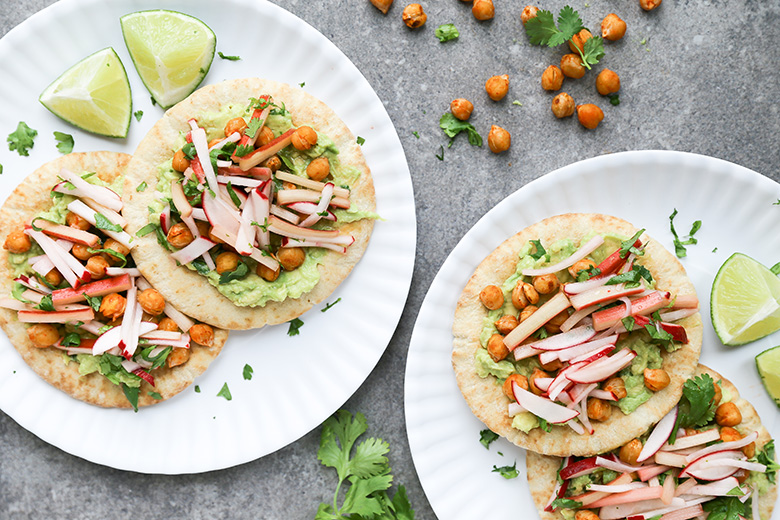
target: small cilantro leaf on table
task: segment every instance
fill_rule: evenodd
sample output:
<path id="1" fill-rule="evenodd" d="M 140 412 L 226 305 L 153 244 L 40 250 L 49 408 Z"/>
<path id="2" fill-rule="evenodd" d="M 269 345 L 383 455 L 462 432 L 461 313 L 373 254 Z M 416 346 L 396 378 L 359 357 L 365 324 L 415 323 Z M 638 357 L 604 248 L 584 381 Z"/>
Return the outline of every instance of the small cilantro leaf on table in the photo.
<path id="1" fill-rule="evenodd" d="M 33 148 L 34 144 L 34 138 L 37 136 L 38 132 L 30 127 L 24 122 L 20 121 L 17 126 L 16 130 L 7 136 L 7 141 L 10 151 L 16 151 L 21 156 L 29 156 L 29 149 Z"/>
<path id="2" fill-rule="evenodd" d="M 300 327 L 305 323 L 299 318 L 295 318 L 289 322 L 289 327 L 287 332 L 288 336 L 295 336 L 299 335 L 300 331 Z"/>
<path id="3" fill-rule="evenodd" d="M 221 389 L 217 394 L 218 397 L 222 397 L 226 399 L 227 401 L 231 401 L 232 399 L 232 395 L 230 391 L 227 383 L 224 383 L 223 387 Z"/>
<path id="4" fill-rule="evenodd" d="M 439 40 L 442 43 L 453 40 L 459 38 L 459 32 L 455 25 L 451 23 L 439 25 L 435 31 L 435 35 Z"/>
<path id="5" fill-rule="evenodd" d="M 450 137 L 450 142 L 448 148 L 452 146 L 454 138 L 463 131 L 467 131 L 469 143 L 473 146 L 481 147 L 483 142 L 481 135 L 477 131 L 475 127 L 468 122 L 459 120 L 451 112 L 445 112 L 440 119 L 440 126 L 447 136 Z"/>
<path id="6" fill-rule="evenodd" d="M 531 44 L 536 45 L 544 45 L 550 47 L 556 47 L 569 41 L 585 27 L 578 12 L 568 5 L 560 10 L 557 21 L 557 26 L 552 12 L 545 10 L 538 11 L 537 16 L 529 20 L 525 25 L 525 29 Z M 577 46 L 575 46 L 585 68 L 589 69 L 603 58 L 604 52 L 603 39 L 598 36 L 592 36 L 584 42 L 582 50 Z"/>
<path id="7" fill-rule="evenodd" d="M 72 135 L 57 131 L 53 132 L 54 137 L 57 142 L 56 146 L 58 151 L 63 154 L 68 154 L 73 151 L 74 143 L 74 139 Z"/>
<path id="8" fill-rule="evenodd" d="M 480 431 L 480 443 L 487 449 L 489 449 L 490 444 L 499 438 L 499 435 L 489 429 L 485 429 Z"/>
<path id="9" fill-rule="evenodd" d="M 245 364 L 244 368 L 243 369 L 243 376 L 244 380 L 251 380 L 253 375 L 253 369 L 249 364 Z"/>
<path id="10" fill-rule="evenodd" d="M 494 464 L 492 472 L 496 472 L 500 474 L 503 478 L 508 479 L 513 479 L 519 477 L 519 472 L 516 467 L 516 462 L 511 466 L 496 467 Z"/>

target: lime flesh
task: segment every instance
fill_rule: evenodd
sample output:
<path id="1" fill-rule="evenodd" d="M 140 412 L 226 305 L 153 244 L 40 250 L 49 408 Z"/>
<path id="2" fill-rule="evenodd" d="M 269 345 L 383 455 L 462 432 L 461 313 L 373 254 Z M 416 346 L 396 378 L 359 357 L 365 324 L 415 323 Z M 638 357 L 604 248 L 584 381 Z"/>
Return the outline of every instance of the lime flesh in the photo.
<path id="1" fill-rule="evenodd" d="M 164 108 L 168 108 L 185 98 L 198 87 L 206 75 L 212 63 L 216 46 L 216 36 L 208 26 L 196 18 L 178 12 L 166 10 L 153 10 L 131 13 L 122 17 L 120 23 L 126 45 L 137 72 L 157 104 Z"/>
<path id="2" fill-rule="evenodd" d="M 780 347 L 774 347 L 763 352 L 756 356 L 756 365 L 763 384 L 765 388 L 776 404 L 780 407 Z"/>
<path id="3" fill-rule="evenodd" d="M 85 58 L 69 69 L 43 91 L 39 98 L 40 102 L 53 113 L 64 120 L 84 130 L 97 134 L 110 137 L 126 137 L 132 112 L 132 96 L 127 76 L 123 64 L 112 48 L 106 48 Z"/>
<path id="4" fill-rule="evenodd" d="M 711 295 L 711 318 L 716 334 L 725 345 L 738 345 L 754 341 L 780 329 L 780 279 L 767 268 L 753 259 L 741 253 L 735 253 L 722 265 L 714 280 Z"/>

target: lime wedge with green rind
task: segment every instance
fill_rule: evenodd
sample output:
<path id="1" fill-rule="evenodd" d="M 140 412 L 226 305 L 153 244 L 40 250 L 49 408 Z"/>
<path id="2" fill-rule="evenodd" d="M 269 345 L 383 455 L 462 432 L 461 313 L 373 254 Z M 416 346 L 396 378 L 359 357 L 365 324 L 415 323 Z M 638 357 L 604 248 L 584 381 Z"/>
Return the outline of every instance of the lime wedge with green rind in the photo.
<path id="1" fill-rule="evenodd" d="M 189 15 L 169 10 L 151 10 L 132 13 L 121 17 L 120 22 L 126 45 L 137 72 L 156 103 L 166 109 L 184 99 L 198 87 L 206 75 L 213 61 L 216 45 L 216 35 L 205 23 Z"/>
<path id="2" fill-rule="evenodd" d="M 769 269 L 755 260 L 741 253 L 735 253 L 723 263 L 714 280 L 710 299 L 712 324 L 717 335 L 725 345 L 739 345 L 759 339 L 780 329 L 780 279 Z"/>
<path id="3" fill-rule="evenodd" d="M 40 102 L 53 113 L 64 120 L 86 131 L 109 137 L 127 137 L 132 111 L 132 99 L 130 87 L 124 66 L 114 50 L 110 47 L 99 51 L 85 58 L 70 68 L 43 91 L 39 98 Z"/>
<path id="4" fill-rule="evenodd" d="M 780 346 L 766 350 L 755 357 L 756 366 L 764 386 L 767 391 L 776 404 L 780 407 Z"/>

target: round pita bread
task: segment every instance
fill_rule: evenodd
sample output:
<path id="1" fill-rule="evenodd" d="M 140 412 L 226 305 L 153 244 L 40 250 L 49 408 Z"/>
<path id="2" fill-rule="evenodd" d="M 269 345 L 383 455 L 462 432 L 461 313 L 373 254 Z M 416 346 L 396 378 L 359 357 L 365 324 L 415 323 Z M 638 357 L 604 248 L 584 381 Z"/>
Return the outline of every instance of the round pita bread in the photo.
<path id="1" fill-rule="evenodd" d="M 531 496 L 542 520 L 563 520 L 563 516 L 558 512 L 550 512 L 544 511 L 548 501 L 554 490 L 561 459 L 557 457 L 546 456 L 531 452 L 527 452 L 526 457 L 527 474 L 535 477 L 528 479 Z M 743 434 L 758 430 L 759 436 L 756 442 L 757 450 L 772 439 L 770 434 L 762 424 L 760 418 L 752 405 L 740 396 L 737 388 L 729 381 L 713 370 L 699 363 L 695 375 L 706 373 L 710 375 L 714 381 L 721 381 L 722 389 L 727 390 L 740 410 L 743 418 L 742 423 L 735 428 Z M 768 492 L 759 495 L 759 509 L 761 518 L 766 519 L 770 518 L 777 498 L 777 484 L 772 484 Z"/>
<path id="2" fill-rule="evenodd" d="M 564 214 L 543 220 L 526 228 L 504 242 L 480 263 L 460 296 L 454 317 L 452 362 L 459 388 L 473 412 L 488 428 L 521 447 L 547 455 L 566 456 L 570 455 L 589 456 L 611 450 L 638 436 L 667 413 L 680 399 L 683 384 L 694 371 L 700 355 L 702 340 L 702 325 L 699 313 L 677 322 L 685 327 L 690 342 L 673 353 L 662 352 L 663 366 L 672 380 L 668 387 L 656 393 L 646 402 L 628 416 L 616 409 L 606 422 L 593 421 L 594 435 L 580 435 L 570 428 L 554 427 L 550 433 L 536 427 L 527 434 L 512 427 L 507 411 L 508 400 L 494 376 L 483 378 L 477 376 L 475 354 L 480 347 L 479 337 L 487 311 L 479 299 L 479 292 L 489 284 L 500 285 L 515 272 L 519 251 L 531 240 L 540 239 L 545 246 L 566 238 L 578 241 L 592 233 L 611 233 L 631 238 L 639 229 L 619 218 L 597 214 Z M 678 260 L 657 242 L 645 234 L 646 244 L 645 255 L 638 261 L 650 270 L 658 288 L 670 291 L 673 296 L 695 294 L 695 289 Z"/>
<path id="3" fill-rule="evenodd" d="M 0 210 L 0 222 L 4 223 L 0 235 L 0 243 L 4 243 L 6 236 L 12 231 L 19 229 L 33 217 L 51 206 L 50 190 L 59 181 L 58 176 L 63 167 L 75 173 L 95 171 L 100 179 L 111 183 L 122 174 L 130 159 L 129 155 L 111 152 L 71 153 L 45 164 L 28 176 L 10 195 Z M 129 408 L 129 404 L 121 388 L 97 372 L 82 377 L 79 373 L 79 364 L 75 362 L 65 364 L 61 351 L 53 348 L 37 348 L 28 338 L 25 324 L 19 322 L 14 311 L 0 308 L 0 325 L 24 360 L 45 381 L 75 398 L 98 406 Z M 155 371 L 155 388 L 143 381 L 139 394 L 138 406 L 147 406 L 172 397 L 186 388 L 204 371 L 220 352 L 229 334 L 223 330 L 215 330 L 214 346 L 208 347 L 193 344 L 190 358 L 185 364 L 172 368 L 163 367 Z M 8 251 L 0 248 L 0 294 L 9 294 L 13 287 L 13 271 L 8 261 Z M 158 401 L 147 394 L 153 391 L 163 396 Z"/>
<path id="4" fill-rule="evenodd" d="M 329 137 L 339 150 L 339 161 L 343 166 L 357 169 L 361 175 L 351 187 L 350 199 L 353 206 L 362 210 L 375 211 L 375 194 L 370 172 L 354 136 L 331 108 L 301 89 L 273 81 L 258 79 L 238 79 L 204 87 L 169 110 L 140 143 L 128 168 L 125 182 L 123 214 L 129 222 L 128 231 L 134 233 L 148 223 L 148 204 L 154 200 L 155 189 L 138 192 L 133 188 L 144 181 L 151 187 L 157 186 L 158 166 L 171 158 L 182 133 L 189 130 L 188 120 L 199 114 L 216 112 L 228 104 L 246 106 L 250 97 L 269 94 L 277 105 L 283 103 L 291 113 L 294 126 L 308 125 Z M 321 278 L 312 290 L 295 299 L 289 298 L 282 301 L 270 301 L 261 307 L 240 307 L 224 296 L 204 277 L 183 266 L 179 266 L 158 243 L 153 233 L 139 239 L 134 257 L 141 272 L 165 297 L 184 312 L 198 320 L 226 329 L 249 329 L 286 322 L 300 315 L 329 296 L 346 277 L 365 252 L 373 226 L 373 219 L 363 219 L 338 228 L 356 238 L 345 254 L 329 251 L 323 256 L 319 268 Z"/>

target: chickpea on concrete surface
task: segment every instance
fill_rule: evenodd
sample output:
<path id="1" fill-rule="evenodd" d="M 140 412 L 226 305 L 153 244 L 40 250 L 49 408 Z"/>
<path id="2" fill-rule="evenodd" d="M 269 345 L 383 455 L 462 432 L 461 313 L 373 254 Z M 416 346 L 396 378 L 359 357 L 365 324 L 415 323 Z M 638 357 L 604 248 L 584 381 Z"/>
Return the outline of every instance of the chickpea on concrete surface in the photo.
<path id="1" fill-rule="evenodd" d="M 167 235 L 168 242 L 173 246 L 177 248 L 182 248 L 190 244 L 194 239 L 194 237 L 186 224 L 180 222 L 171 227 Z"/>
<path id="2" fill-rule="evenodd" d="M 480 300 L 485 307 L 490 310 L 495 310 L 504 305 L 504 298 L 502 290 L 497 285 L 488 285 L 482 289 L 479 296 Z"/>
<path id="3" fill-rule="evenodd" d="M 644 384 L 650 391 L 656 392 L 666 388 L 670 383 L 670 378 L 667 372 L 662 369 L 648 369 L 646 368 L 643 373 L 644 377 Z"/>
<path id="4" fill-rule="evenodd" d="M 575 54 L 565 54 L 561 59 L 560 64 L 560 68 L 564 76 L 575 79 L 582 78 L 586 72 L 579 55 Z"/>
<path id="5" fill-rule="evenodd" d="M 554 97 L 551 104 L 551 109 L 556 118 L 560 118 L 571 117 L 574 113 L 576 104 L 572 97 L 567 92 L 562 92 Z"/>
<path id="6" fill-rule="evenodd" d="M 639 0 L 640 7 L 646 11 L 650 11 L 656 8 L 662 4 L 662 0 Z"/>
<path id="7" fill-rule="evenodd" d="M 29 251 L 32 245 L 29 236 L 25 234 L 22 230 L 15 230 L 6 237 L 3 247 L 11 253 L 20 254 Z"/>
<path id="8" fill-rule="evenodd" d="M 536 6 L 525 6 L 521 14 L 521 20 L 524 26 L 530 20 L 536 17 L 539 10 Z"/>
<path id="9" fill-rule="evenodd" d="M 580 122 L 585 128 L 594 129 L 600 124 L 604 117 L 603 111 L 597 106 L 593 104 L 585 104 L 576 106 L 579 123 Z"/>
<path id="10" fill-rule="evenodd" d="M 619 16 L 614 13 L 610 13 L 602 20 L 601 29 L 602 36 L 605 40 L 614 41 L 620 40 L 625 35 L 627 27 L 626 22 L 622 20 Z"/>
<path id="11" fill-rule="evenodd" d="M 508 349 L 503 342 L 504 337 L 500 334 L 493 334 L 488 341 L 487 348 L 488 353 L 495 362 L 503 361 L 509 353 Z"/>
<path id="12" fill-rule="evenodd" d="M 265 280 L 271 282 L 275 281 L 279 276 L 281 272 L 281 268 L 277 268 L 277 270 L 273 270 L 266 266 L 262 264 L 258 264 L 256 270 L 256 274 Z"/>
<path id="13" fill-rule="evenodd" d="M 211 326 L 204 324 L 195 324 L 188 331 L 192 340 L 201 345 L 209 347 L 213 345 L 214 335 L 214 331 Z"/>
<path id="14" fill-rule="evenodd" d="M 587 414 L 590 419 L 603 422 L 607 420 L 611 415 L 612 407 L 608 402 L 597 398 L 589 398 L 587 404 Z"/>
<path id="15" fill-rule="evenodd" d="M 742 422 L 742 416 L 738 407 L 732 402 L 727 402 L 719 405 L 716 410 L 715 415 L 715 420 L 718 425 L 723 426 L 736 426 Z"/>
<path id="16" fill-rule="evenodd" d="M 371 4 L 378 9 L 384 14 L 388 14 L 387 13 L 393 2 L 393 0 L 370 0 Z"/>
<path id="17" fill-rule="evenodd" d="M 508 92 L 509 80 L 509 76 L 505 74 L 503 75 L 498 75 L 490 77 L 485 84 L 485 89 L 489 97 L 494 101 L 498 101 L 504 98 Z"/>
<path id="18" fill-rule="evenodd" d="M 311 179 L 317 181 L 322 181 L 330 174 L 330 164 L 327 157 L 321 156 L 311 161 L 306 169 L 307 176 Z"/>
<path id="19" fill-rule="evenodd" d="M 514 401 L 514 394 L 512 384 L 515 383 L 519 386 L 524 390 L 528 390 L 529 388 L 528 381 L 526 377 L 522 375 L 518 374 L 511 374 L 505 381 L 502 388 L 505 395 Z"/>
<path id="20" fill-rule="evenodd" d="M 584 50 L 584 45 L 586 41 L 592 37 L 592 33 L 587 29 L 582 29 L 576 34 L 568 41 L 568 45 L 573 54 L 574 52 L 576 55 L 578 51 L 583 54 Z"/>
<path id="21" fill-rule="evenodd" d="M 312 146 L 317 145 L 318 137 L 315 131 L 310 126 L 301 126 L 293 133 L 291 142 L 296 150 L 302 151 L 310 149 Z"/>
<path id="22" fill-rule="evenodd" d="M 494 153 L 500 153 L 508 150 L 511 144 L 511 136 L 508 131 L 496 125 L 492 125 L 487 138 L 489 148 Z"/>
<path id="23" fill-rule="evenodd" d="M 544 90 L 553 91 L 557 91 L 562 87 L 563 81 L 563 74 L 560 68 L 554 65 L 550 65 L 542 74 L 541 85 Z"/>
<path id="24" fill-rule="evenodd" d="M 473 104 L 469 101 L 463 98 L 459 98 L 452 101 L 450 105 L 450 109 L 453 116 L 460 120 L 465 121 L 469 119 L 473 111 Z"/>
<path id="25" fill-rule="evenodd" d="M 277 253 L 277 258 L 282 267 L 288 271 L 296 270 L 305 260 L 306 253 L 303 248 L 293 247 L 287 247 L 283 248 L 280 248 Z"/>
<path id="26" fill-rule="evenodd" d="M 159 316 L 165 310 L 165 299 L 158 291 L 152 288 L 150 288 L 143 291 L 138 294 L 138 302 L 144 311 L 153 316 Z"/>
<path id="27" fill-rule="evenodd" d="M 642 442 L 638 439 L 633 439 L 626 444 L 620 449 L 619 454 L 619 459 L 623 462 L 630 465 L 635 465 L 638 457 L 642 450 L 643 446 Z"/>
<path id="28" fill-rule="evenodd" d="M 412 3 L 405 7 L 402 13 L 402 20 L 408 27 L 413 29 L 418 28 L 425 24 L 428 16 L 425 14 L 421 5 L 417 3 Z"/>
<path id="29" fill-rule="evenodd" d="M 472 13 L 475 18 L 480 21 L 485 21 L 493 18 L 495 13 L 495 9 L 492 0 L 474 0 L 472 8 Z"/>
<path id="30" fill-rule="evenodd" d="M 35 324 L 27 329 L 28 338 L 31 340 L 36 347 L 43 348 L 53 345 L 59 340 L 60 336 L 57 329 L 54 325 L 41 323 L 39 324 Z"/>
<path id="31" fill-rule="evenodd" d="M 172 160 L 172 168 L 176 171 L 180 172 L 184 172 L 190 165 L 190 161 L 187 157 L 182 149 L 178 149 L 175 153 Z"/>
<path id="32" fill-rule="evenodd" d="M 495 322 L 494 324 L 496 328 L 500 333 L 505 335 L 508 334 L 517 327 L 519 323 L 517 317 L 510 315 L 505 315 Z"/>
<path id="33" fill-rule="evenodd" d="M 620 80 L 618 74 L 609 69 L 603 69 L 598 75 L 596 81 L 596 86 L 597 90 L 603 97 L 618 92 L 620 89 Z"/>

